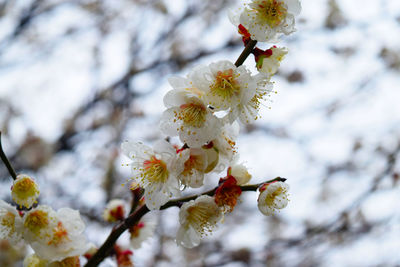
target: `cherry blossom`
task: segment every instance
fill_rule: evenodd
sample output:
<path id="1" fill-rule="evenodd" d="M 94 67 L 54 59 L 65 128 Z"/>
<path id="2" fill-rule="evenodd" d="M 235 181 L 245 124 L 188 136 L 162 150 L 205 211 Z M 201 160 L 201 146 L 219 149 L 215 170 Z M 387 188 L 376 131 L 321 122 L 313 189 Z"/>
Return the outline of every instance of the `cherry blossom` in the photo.
<path id="1" fill-rule="evenodd" d="M 181 208 L 179 213 L 179 217 L 180 227 L 177 234 L 176 241 L 178 244 L 188 248 L 191 248 L 199 245 L 201 238 L 211 233 L 214 228 L 215 228 L 217 223 L 221 220 L 222 214 L 217 204 L 215 203 L 214 198 L 206 195 L 202 195 L 195 200 L 192 200 L 183 204 Z"/>
<path id="2" fill-rule="evenodd" d="M 133 175 L 132 179 L 139 183 L 141 187 L 145 189 L 145 201 L 146 205 L 150 210 L 159 209 L 161 205 L 165 204 L 173 195 L 179 195 L 179 182 L 177 178 L 184 168 L 184 162 L 178 154 L 173 146 L 164 140 L 160 140 L 154 144 L 154 149 L 151 148 L 141 143 L 136 143 L 127 141 L 121 144 L 121 148 L 125 155 L 129 157 L 132 161 L 130 164 Z"/>
<path id="3" fill-rule="evenodd" d="M 194 188 L 200 188 L 203 184 L 205 172 L 208 165 L 207 156 L 206 152 L 200 148 L 188 148 L 179 152 L 185 160 L 184 165 L 184 169 L 178 177 L 181 183 L 181 184 Z"/>
<path id="4" fill-rule="evenodd" d="M 259 190 L 260 194 L 258 198 L 258 207 L 262 214 L 269 216 L 273 214 L 277 209 L 282 209 L 286 207 L 288 203 L 288 197 L 287 193 L 289 189 L 289 185 L 283 182 L 274 182 L 265 184 L 261 186 Z"/>
<path id="5" fill-rule="evenodd" d="M 22 246 L 22 234 L 20 231 L 22 227 L 22 220 L 16 208 L 7 203 L 0 199 L 0 239 L 5 239 L 9 241 L 13 246 Z"/>
<path id="6" fill-rule="evenodd" d="M 276 73 L 280 65 L 280 63 L 288 52 L 287 48 L 283 47 L 279 47 L 273 46 L 272 47 L 268 49 L 265 51 L 259 49 L 255 49 L 254 54 L 255 54 L 256 62 L 257 62 L 256 66 L 259 72 L 267 74 L 270 77 Z"/>
<path id="7" fill-rule="evenodd" d="M 154 233 L 156 225 L 156 223 L 148 219 L 144 219 L 129 229 L 130 235 L 130 243 L 131 247 L 135 249 L 139 249 L 142 245 L 144 241 L 151 237 Z"/>
<path id="8" fill-rule="evenodd" d="M 251 35 L 251 39 L 262 42 L 277 42 L 282 34 L 287 35 L 295 31 L 295 16 L 299 14 L 301 9 L 300 1 L 296 0 L 252 0 L 251 3 L 247 4 L 240 16 L 238 20 L 249 32 Z M 233 19 L 233 21 L 237 21 L 237 19 Z"/>
<path id="9" fill-rule="evenodd" d="M 17 177 L 14 181 L 11 191 L 12 197 L 15 202 L 16 203 L 21 206 L 25 206 L 26 208 L 30 208 L 36 201 L 39 196 L 40 192 L 38 186 L 34 180 L 29 176 L 27 175 L 21 174 L 17 176 Z"/>
<path id="10" fill-rule="evenodd" d="M 40 205 L 36 208 L 31 210 L 24 215 L 23 222 L 23 238 L 28 242 L 39 258 L 50 262 L 55 261 L 60 261 L 69 257 L 83 255 L 88 249 L 88 244 L 83 233 L 85 226 L 78 211 L 67 208 L 61 208 L 56 212 L 51 207 L 44 205 Z"/>
<path id="11" fill-rule="evenodd" d="M 220 127 L 220 121 L 207 106 L 202 97 L 204 93 L 198 89 L 186 78 L 175 77 L 175 78 L 169 80 L 171 85 L 175 88 L 167 93 L 164 98 L 164 104 L 167 108 L 163 114 L 160 123 L 160 130 L 164 133 L 170 136 L 175 136 L 179 135 L 181 141 L 192 147 L 200 147 L 204 144 L 212 139 L 219 133 Z"/>
<path id="12" fill-rule="evenodd" d="M 124 200 L 120 199 L 112 199 L 107 205 L 103 213 L 103 217 L 105 221 L 110 222 L 114 222 L 119 221 L 124 219 L 126 215 L 126 205 Z"/>

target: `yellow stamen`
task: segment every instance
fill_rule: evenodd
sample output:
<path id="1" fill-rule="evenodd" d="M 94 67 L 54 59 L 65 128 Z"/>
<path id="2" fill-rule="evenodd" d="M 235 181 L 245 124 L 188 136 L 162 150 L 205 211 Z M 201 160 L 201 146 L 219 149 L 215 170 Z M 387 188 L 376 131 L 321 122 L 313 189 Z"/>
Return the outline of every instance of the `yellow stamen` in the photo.
<path id="1" fill-rule="evenodd" d="M 15 231 L 15 214 L 12 214 L 14 213 L 8 211 L 1 219 L 1 224 L 9 229 L 10 229 L 9 235 L 13 234 Z"/>
<path id="2" fill-rule="evenodd" d="M 214 226 L 210 219 L 214 217 L 216 211 L 208 206 L 202 205 L 198 205 L 190 207 L 189 207 L 187 211 L 188 213 L 187 220 L 189 225 L 190 225 L 195 228 L 198 233 L 202 236 L 209 234 L 212 230 Z"/>
<path id="3" fill-rule="evenodd" d="M 263 21 L 269 25 L 271 27 L 275 27 L 281 24 L 281 23 L 284 19 L 287 13 L 287 9 L 283 2 L 276 0 L 265 0 L 267 1 L 262 1 L 255 10 L 259 19 L 259 20 Z"/>
<path id="4" fill-rule="evenodd" d="M 180 106 L 180 111 L 174 115 L 186 125 L 198 128 L 201 128 L 204 124 L 206 120 L 207 111 L 205 106 L 200 104 L 197 104 L 192 103 L 188 104 L 185 104 Z"/>
<path id="5" fill-rule="evenodd" d="M 41 230 L 42 229 L 46 227 L 49 223 L 48 217 L 48 213 L 41 210 L 37 210 L 32 212 L 31 212 L 25 220 L 24 225 L 27 228 L 33 233 L 37 235 L 39 235 Z"/>
<path id="6" fill-rule="evenodd" d="M 144 161 L 144 168 L 142 174 L 142 179 L 145 180 L 150 183 L 165 183 L 168 179 L 169 172 L 168 171 L 166 163 L 161 160 L 157 159 L 154 155 L 148 160 Z"/>
<path id="7" fill-rule="evenodd" d="M 240 86 L 236 80 L 235 79 L 234 74 L 232 69 L 230 69 L 223 71 L 219 71 L 216 76 L 215 79 L 214 83 L 210 86 L 210 91 L 212 95 L 221 97 L 221 98 L 225 99 L 229 99 L 233 96 L 235 95 L 239 95 L 240 91 Z"/>
<path id="8" fill-rule="evenodd" d="M 186 176 L 193 175 L 193 171 L 195 170 L 202 171 L 203 169 L 204 163 L 201 157 L 197 155 L 190 155 L 189 159 L 184 163 L 184 169 L 182 173 L 182 175 Z"/>

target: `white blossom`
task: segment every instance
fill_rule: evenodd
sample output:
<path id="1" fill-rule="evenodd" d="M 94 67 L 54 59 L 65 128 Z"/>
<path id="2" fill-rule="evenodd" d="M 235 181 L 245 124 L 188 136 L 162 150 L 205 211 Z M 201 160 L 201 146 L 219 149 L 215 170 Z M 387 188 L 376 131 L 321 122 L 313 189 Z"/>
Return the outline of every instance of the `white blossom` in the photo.
<path id="1" fill-rule="evenodd" d="M 237 121 L 235 121 L 231 124 L 227 123 L 222 127 L 221 132 L 216 139 L 212 140 L 212 149 L 204 149 L 207 153 L 208 158 L 217 157 L 218 161 L 212 171 L 215 172 L 220 172 L 227 168 L 231 163 L 231 162 L 237 153 L 236 140 L 239 134 L 240 127 Z"/>
<path id="2" fill-rule="evenodd" d="M 235 22 L 239 21 L 249 32 L 251 35 L 251 39 L 263 42 L 277 42 L 282 34 L 287 35 L 295 31 L 295 16 L 299 14 L 301 10 L 301 6 L 299 0 L 252 0 L 251 3 L 247 4 L 240 16 L 239 20 L 231 17 L 231 21 Z"/>
<path id="3" fill-rule="evenodd" d="M 153 235 L 155 230 L 156 224 L 156 223 L 148 219 L 146 220 L 142 220 L 137 224 L 130 229 L 130 244 L 133 249 L 138 249 L 142 246 L 143 242 Z"/>
<path id="4" fill-rule="evenodd" d="M 280 63 L 288 52 L 287 48 L 283 47 L 278 47 L 274 46 L 269 49 L 269 50 L 271 54 L 268 57 L 264 56 L 260 56 L 257 62 L 257 68 L 259 72 L 267 74 L 270 77 L 276 73 L 280 65 Z"/>
<path id="5" fill-rule="evenodd" d="M 26 267 L 76 267 L 80 266 L 80 260 L 78 256 L 72 257 L 68 257 L 60 261 L 50 261 L 42 259 L 35 254 L 31 254 L 27 256 L 26 256 L 23 262 L 23 266 Z"/>
<path id="6" fill-rule="evenodd" d="M 67 208 L 61 208 L 56 212 L 46 205 L 40 205 L 36 208 L 31 210 L 24 215 L 23 222 L 23 237 L 31 246 L 39 258 L 50 262 L 63 260 L 69 257 L 77 256 L 81 255 L 87 251 L 88 247 L 85 236 L 83 234 L 85 226 L 78 211 Z"/>
<path id="7" fill-rule="evenodd" d="M 104 210 L 103 215 L 103 219 L 108 222 L 115 222 L 124 219 L 126 215 L 126 204 L 124 200 L 120 199 L 111 199 Z"/>
<path id="8" fill-rule="evenodd" d="M 192 200 L 183 204 L 181 208 L 179 213 L 179 217 L 180 227 L 177 233 L 176 241 L 178 244 L 188 248 L 191 248 L 199 245 L 201 238 L 209 234 L 215 228 L 217 223 L 221 220 L 222 216 L 221 211 L 215 202 L 214 198 L 206 195 L 202 195 L 195 200 Z"/>
<path id="9" fill-rule="evenodd" d="M 181 183 L 181 184 L 194 188 L 198 188 L 203 185 L 205 172 L 208 165 L 207 160 L 207 155 L 203 149 L 199 148 L 188 148 L 179 152 L 184 160 L 184 169 L 178 177 Z"/>
<path id="10" fill-rule="evenodd" d="M 22 245 L 22 235 L 21 231 L 22 225 L 22 220 L 16 208 L 7 203 L 0 199 L 0 239 L 5 239 L 9 241 L 11 245 L 19 247 Z"/>
<path id="11" fill-rule="evenodd" d="M 48 261 L 44 260 L 40 258 L 35 254 L 31 254 L 26 256 L 23 262 L 23 266 L 26 267 L 47 267 L 48 265 Z"/>
<path id="12" fill-rule="evenodd" d="M 220 124 L 219 119 L 215 116 L 202 99 L 203 92 L 196 87 L 188 79 L 179 77 L 174 77 L 169 79 L 170 84 L 175 88 L 167 93 L 164 98 L 164 104 L 167 108 L 163 114 L 160 123 L 160 130 L 165 134 L 171 136 L 175 136 L 179 135 L 181 141 L 192 147 L 200 147 L 205 143 L 214 138 L 219 132 Z"/>
<path id="13" fill-rule="evenodd" d="M 192 78 L 193 82 L 201 91 L 206 92 L 203 97 L 206 104 L 210 105 L 214 111 L 227 111 L 232 112 L 242 103 L 246 103 L 254 96 L 256 88 L 256 82 L 252 79 L 250 71 L 248 71 L 244 65 L 237 67 L 230 61 L 223 60 L 215 63 L 211 63 L 208 68 L 199 68 L 194 70 L 190 76 L 191 77 L 200 77 L 196 79 Z"/>
<path id="14" fill-rule="evenodd" d="M 16 245 L 11 243 L 13 242 L 9 239 L 1 239 L 0 237 L 0 266 L 20 266 L 20 261 L 23 260 L 26 255 L 27 249 L 27 248 L 26 244 L 22 241 L 17 243 Z"/>
<path id="15" fill-rule="evenodd" d="M 277 181 L 279 182 L 275 182 L 264 184 L 260 189 L 260 194 L 258 198 L 258 207 L 262 214 L 269 216 L 273 214 L 276 209 L 282 209 L 286 207 L 288 203 L 288 196 L 287 194 L 289 189 L 289 185 L 283 182 Z"/>
<path id="16" fill-rule="evenodd" d="M 36 201 L 39 196 L 40 192 L 38 186 L 34 180 L 29 176 L 27 175 L 21 174 L 17 176 L 17 177 L 14 181 L 11 190 L 12 197 L 15 202 L 16 203 L 21 206 L 25 206 L 26 208 L 30 208 Z"/>
<path id="17" fill-rule="evenodd" d="M 237 163 L 235 162 L 228 170 L 228 174 L 232 176 L 236 179 L 237 183 L 237 185 L 243 185 L 249 182 L 252 176 L 251 175 L 248 171 L 247 167 L 242 163 Z"/>
<path id="18" fill-rule="evenodd" d="M 128 165 L 131 165 L 134 180 L 139 183 L 141 187 L 145 189 L 145 202 L 147 207 L 151 210 L 158 209 L 170 199 L 174 195 L 179 195 L 179 183 L 177 178 L 184 168 L 184 162 L 176 152 L 175 148 L 170 144 L 164 140 L 154 143 L 154 150 L 147 146 L 141 143 L 137 143 L 126 141 L 121 144 L 122 151 L 133 161 Z"/>
<path id="19" fill-rule="evenodd" d="M 254 96 L 247 103 L 243 103 L 237 107 L 237 114 L 233 113 L 229 114 L 230 118 L 229 117 L 230 122 L 238 117 L 241 122 L 245 124 L 252 122 L 260 118 L 259 112 L 262 105 L 265 105 L 264 102 L 268 101 L 272 91 L 273 91 L 273 84 L 266 75 L 262 74 L 258 74 L 253 77 L 257 84 L 256 92 Z"/>

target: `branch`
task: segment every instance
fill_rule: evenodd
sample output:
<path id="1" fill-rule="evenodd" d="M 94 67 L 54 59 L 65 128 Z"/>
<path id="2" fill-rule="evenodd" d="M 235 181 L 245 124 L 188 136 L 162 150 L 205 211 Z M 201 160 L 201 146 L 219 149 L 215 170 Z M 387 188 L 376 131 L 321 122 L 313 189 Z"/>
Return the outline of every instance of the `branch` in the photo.
<path id="1" fill-rule="evenodd" d="M 250 40 L 235 63 L 235 66 L 238 67 L 244 63 L 244 62 L 253 50 L 255 46 L 257 43 L 258 42 L 254 40 Z"/>
<path id="2" fill-rule="evenodd" d="M 15 181 L 17 176 L 15 171 L 9 161 L 3 150 L 2 144 L 1 141 L 1 130 L 0 132 L 0 156 L 1 158 L 8 170 L 13 179 L 14 179 Z"/>
<path id="3" fill-rule="evenodd" d="M 150 211 L 146 205 L 142 205 L 142 206 L 129 216 L 122 222 L 116 225 L 106 240 L 96 253 L 92 256 L 86 264 L 85 267 L 94 267 L 98 265 L 104 258 L 108 256 L 112 249 L 114 244 L 122 233 L 126 230 L 138 223 L 143 216 Z M 201 194 L 171 200 L 159 208 L 162 210 L 175 206 L 180 207 L 184 202 L 188 202 L 191 200 L 193 200 L 202 195 L 208 195 L 213 196 L 218 186 L 213 189 L 208 191 Z M 286 178 L 277 177 L 273 179 L 262 183 L 249 185 L 241 186 L 242 191 L 256 191 L 262 184 L 278 181 L 286 182 Z"/>

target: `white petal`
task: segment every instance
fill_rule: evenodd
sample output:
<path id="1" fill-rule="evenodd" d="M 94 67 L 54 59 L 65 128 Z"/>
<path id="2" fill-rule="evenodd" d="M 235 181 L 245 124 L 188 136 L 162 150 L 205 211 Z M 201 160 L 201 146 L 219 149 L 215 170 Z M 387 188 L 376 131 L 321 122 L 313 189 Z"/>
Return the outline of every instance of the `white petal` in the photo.
<path id="1" fill-rule="evenodd" d="M 194 67 L 190 73 L 188 75 L 188 79 L 192 82 L 194 86 L 200 90 L 205 92 L 208 91 L 212 81 L 211 80 L 212 74 L 208 66 L 200 65 L 195 67 Z"/>
<path id="2" fill-rule="evenodd" d="M 165 135 L 170 136 L 177 136 L 178 134 L 178 130 L 180 126 L 180 121 L 176 120 L 175 117 L 175 113 L 180 111 L 179 110 L 179 109 L 175 107 L 167 109 L 163 113 L 160 122 L 159 127 L 162 133 L 163 132 Z"/>
<path id="3" fill-rule="evenodd" d="M 294 15 L 298 15 L 301 11 L 301 4 L 299 0 L 287 0 L 283 1 L 285 2 L 288 8 L 288 12 L 293 14 Z"/>
<path id="4" fill-rule="evenodd" d="M 148 158 L 152 153 L 152 149 L 149 147 L 139 142 L 125 141 L 121 144 L 121 146 L 122 152 L 127 156 L 132 159 L 132 158 L 137 157 L 144 158 Z"/>
<path id="5" fill-rule="evenodd" d="M 163 154 L 165 153 L 176 156 L 176 151 L 174 147 L 168 142 L 166 140 L 162 139 L 155 142 L 153 148 L 154 146 L 154 152 L 158 153 L 159 154 Z"/>
<path id="6" fill-rule="evenodd" d="M 145 189 L 145 201 L 146 205 L 150 210 L 154 210 L 158 209 L 168 201 L 170 197 L 166 194 L 162 192 L 162 189 L 159 189 L 155 187 L 150 186 Z"/>
<path id="7" fill-rule="evenodd" d="M 163 99 L 163 102 L 166 108 L 170 108 L 175 106 L 179 106 L 185 103 L 185 99 L 187 92 L 188 91 L 184 90 L 180 89 L 181 90 L 171 90 L 166 93 Z"/>
<path id="8" fill-rule="evenodd" d="M 173 76 L 168 79 L 168 81 L 170 84 L 174 89 L 183 89 L 188 87 L 189 85 L 189 83 L 187 79 L 182 77 L 177 76 Z"/>
<path id="9" fill-rule="evenodd" d="M 180 227 L 177 233 L 176 242 L 180 245 L 181 245 L 187 248 L 192 248 L 199 245 L 201 240 L 199 235 L 197 233 L 193 228 L 189 226 L 190 227 L 186 230 L 185 231 L 184 227 Z"/>

